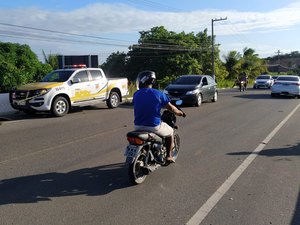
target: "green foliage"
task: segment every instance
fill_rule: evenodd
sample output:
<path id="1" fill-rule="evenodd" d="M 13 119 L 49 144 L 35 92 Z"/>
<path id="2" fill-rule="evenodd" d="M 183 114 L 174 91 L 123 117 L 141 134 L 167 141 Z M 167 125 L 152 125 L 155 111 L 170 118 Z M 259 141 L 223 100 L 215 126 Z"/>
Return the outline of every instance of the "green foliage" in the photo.
<path id="1" fill-rule="evenodd" d="M 228 79 L 233 80 L 238 76 L 240 72 L 239 71 L 238 64 L 242 57 L 240 53 L 236 51 L 231 51 L 225 56 L 223 56 L 225 60 L 224 66 L 228 72 L 228 76 L 225 78 Z"/>
<path id="2" fill-rule="evenodd" d="M 126 69 L 129 79 L 134 80 L 138 73 L 143 70 L 151 70 L 155 71 L 159 81 L 164 81 L 165 76 L 176 76 L 184 74 L 210 74 L 211 70 L 210 50 L 209 43 L 211 38 L 207 34 L 207 29 L 197 34 L 191 33 L 186 34 L 185 32 L 177 33 L 171 31 L 167 31 L 163 26 L 153 28 L 149 31 L 144 31 L 140 32 L 141 37 L 140 38 L 137 45 L 133 45 L 127 55 Z"/>
<path id="3" fill-rule="evenodd" d="M 46 55 L 44 51 L 42 51 L 44 58 L 45 62 L 51 66 L 53 70 L 58 69 L 59 69 L 58 56 L 57 54 L 52 54 Z"/>
<path id="4" fill-rule="evenodd" d="M 174 81 L 177 77 L 173 75 L 169 76 L 165 76 L 161 79 L 157 81 L 158 83 L 158 87 L 159 89 L 163 89 L 169 84 L 173 82 L 171 81 Z"/>
<path id="5" fill-rule="evenodd" d="M 233 87 L 235 83 L 234 80 L 219 80 L 217 84 L 218 88 L 231 88 Z"/>
<path id="6" fill-rule="evenodd" d="M 113 53 L 107 58 L 106 62 L 101 65 L 101 67 L 104 71 L 107 76 L 112 77 L 126 77 L 126 59 L 127 55 L 123 52 L 122 53 L 118 52 L 114 53 Z"/>
<path id="7" fill-rule="evenodd" d="M 250 79 L 252 79 L 261 74 L 266 73 L 267 73 L 267 66 L 265 61 L 259 58 L 254 49 L 248 48 L 244 48 L 243 53 L 243 55 L 235 51 L 232 51 L 227 54 L 229 55 L 224 56 L 225 62 L 224 64 L 228 72 L 228 76 L 224 79 L 234 80 L 244 71 L 249 78 Z"/>
<path id="8" fill-rule="evenodd" d="M 11 43 L 6 43 L 0 42 L 0 92 L 6 92 L 10 91 L 14 87 L 23 84 L 35 81 L 41 79 L 39 78 L 53 69 L 50 67 L 52 66 L 40 63 L 36 55 L 33 53 L 28 45 L 23 45 Z"/>

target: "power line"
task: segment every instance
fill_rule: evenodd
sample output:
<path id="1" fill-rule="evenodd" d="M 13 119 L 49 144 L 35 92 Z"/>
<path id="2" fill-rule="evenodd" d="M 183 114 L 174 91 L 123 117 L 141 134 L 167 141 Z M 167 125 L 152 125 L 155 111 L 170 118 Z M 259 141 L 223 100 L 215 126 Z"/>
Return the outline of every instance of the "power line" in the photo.
<path id="1" fill-rule="evenodd" d="M 4 37 L 9 37 L 26 39 L 33 40 L 48 41 L 59 42 L 63 41 L 64 42 L 74 42 L 86 44 L 92 44 L 112 46 L 121 47 L 129 47 L 129 45 L 114 43 L 101 42 L 88 40 L 84 40 L 72 39 L 61 37 L 54 36 L 50 37 L 48 35 L 44 36 L 40 34 L 28 33 L 20 31 L 16 31 L 2 30 L 0 35 Z M 134 48 L 163 50 L 172 51 L 200 51 L 194 48 L 188 47 L 189 43 L 183 42 L 184 45 L 181 45 L 175 42 L 170 41 L 170 39 L 153 39 L 152 41 L 148 40 L 141 45 L 132 45 Z M 106 38 L 94 36 L 77 34 L 57 31 L 32 27 L 16 25 L 14 24 L 0 23 L 0 25 L 19 28 L 19 29 L 32 30 L 38 31 L 49 32 L 52 34 L 61 34 L 65 35 L 78 37 L 83 38 L 94 38 L 102 40 L 108 40 L 112 41 L 113 40 L 121 41 L 123 40 L 116 39 Z M 199 46 L 199 48 L 207 48 L 209 44 L 204 44 L 203 46 Z"/>
<path id="2" fill-rule="evenodd" d="M 30 27 L 26 26 L 17 25 L 13 24 L 3 23 L 0 22 L 0 25 L 8 26 L 12 27 L 16 27 L 26 29 L 39 31 L 48 32 L 59 34 L 69 35 L 74 36 L 83 37 L 99 39 L 105 40 L 116 41 L 125 41 L 123 40 L 114 39 L 108 38 L 103 38 L 103 37 L 87 35 L 77 34 L 65 32 L 51 30 L 39 28 Z"/>

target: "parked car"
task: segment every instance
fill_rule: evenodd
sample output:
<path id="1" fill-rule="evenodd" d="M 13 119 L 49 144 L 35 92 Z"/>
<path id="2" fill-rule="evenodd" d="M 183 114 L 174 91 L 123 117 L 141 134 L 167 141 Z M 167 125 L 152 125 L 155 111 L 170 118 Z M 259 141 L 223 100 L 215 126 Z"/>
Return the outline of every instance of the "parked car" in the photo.
<path id="1" fill-rule="evenodd" d="M 271 96 L 273 97 L 283 95 L 290 96 L 294 96 L 296 97 L 300 96 L 300 77 L 295 75 L 282 75 L 277 78 L 274 84 L 271 88 Z"/>
<path id="2" fill-rule="evenodd" d="M 170 97 L 172 101 L 182 100 L 184 104 L 191 105 L 200 106 L 202 102 L 207 101 L 211 101 L 216 102 L 218 97 L 218 92 L 217 85 L 214 79 L 209 75 L 182 75 L 176 79 L 173 83 L 167 86 L 163 91 Z"/>
<path id="3" fill-rule="evenodd" d="M 272 84 L 273 86 L 274 81 L 271 75 L 261 75 L 257 77 L 256 77 L 253 87 L 254 88 L 271 88 Z"/>

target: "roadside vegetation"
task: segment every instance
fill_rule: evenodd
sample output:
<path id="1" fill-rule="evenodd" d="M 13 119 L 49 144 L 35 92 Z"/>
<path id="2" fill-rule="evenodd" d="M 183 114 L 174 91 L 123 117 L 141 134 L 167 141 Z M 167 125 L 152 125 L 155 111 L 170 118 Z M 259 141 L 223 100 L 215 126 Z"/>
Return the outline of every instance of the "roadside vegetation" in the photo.
<path id="1" fill-rule="evenodd" d="M 187 74 L 212 74 L 211 43 L 212 38 L 208 33 L 206 29 L 196 34 L 183 32 L 177 33 L 167 30 L 162 26 L 158 27 L 154 27 L 148 31 L 141 31 L 138 43 L 130 46 L 128 53 L 120 52 L 115 52 L 110 55 L 102 65 L 99 65 L 109 77 L 126 77 L 131 81 L 130 90 L 131 95 L 135 89 L 134 82 L 138 73 L 143 70 L 152 70 L 156 72 L 158 82 L 157 87 L 162 89 L 180 75 Z M 45 75 L 52 70 L 58 68 L 58 55 L 53 54 L 47 55 L 43 52 L 44 58 L 44 63 L 40 62 L 37 56 L 33 53 L 28 45 L 24 45 L 0 42 L 0 92 L 8 92 L 14 87 L 23 84 L 38 81 Z M 233 50 L 226 55 L 220 56 L 220 52 L 219 45 L 214 45 L 214 55 L 215 75 L 219 88 L 229 88 L 233 87 L 234 82 L 241 73 L 245 72 L 251 82 L 259 75 L 265 73 L 269 73 L 267 60 L 259 58 L 254 49 L 245 47 L 242 53 Z M 285 74 L 300 74 L 300 68 L 299 64 L 293 64 Z M 285 57 L 300 57 L 299 52 L 293 52 Z M 281 60 L 286 56 L 281 55 Z M 267 58 L 269 62 L 273 58 Z"/>

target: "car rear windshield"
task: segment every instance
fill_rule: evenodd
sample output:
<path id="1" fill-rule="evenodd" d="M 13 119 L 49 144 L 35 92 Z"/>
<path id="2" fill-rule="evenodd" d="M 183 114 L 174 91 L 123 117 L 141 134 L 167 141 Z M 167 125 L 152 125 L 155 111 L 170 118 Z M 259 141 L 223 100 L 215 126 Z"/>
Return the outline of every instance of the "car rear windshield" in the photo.
<path id="1" fill-rule="evenodd" d="M 297 77 L 289 77 L 281 76 L 283 77 L 279 77 L 278 76 L 277 81 L 281 81 L 279 80 L 284 81 L 299 81 L 299 78 Z"/>
<path id="2" fill-rule="evenodd" d="M 184 76 L 180 77 L 173 82 L 175 84 L 190 85 L 199 84 L 201 80 L 202 77 L 200 76 L 193 76 L 195 77 L 187 76 Z"/>
<path id="3" fill-rule="evenodd" d="M 65 70 L 63 71 L 54 71 L 46 75 L 41 81 L 42 82 L 64 82 L 68 80 L 71 75 L 72 75 L 74 71 L 70 70 Z"/>
<path id="4" fill-rule="evenodd" d="M 270 76 L 259 76 L 255 79 L 270 79 Z"/>

